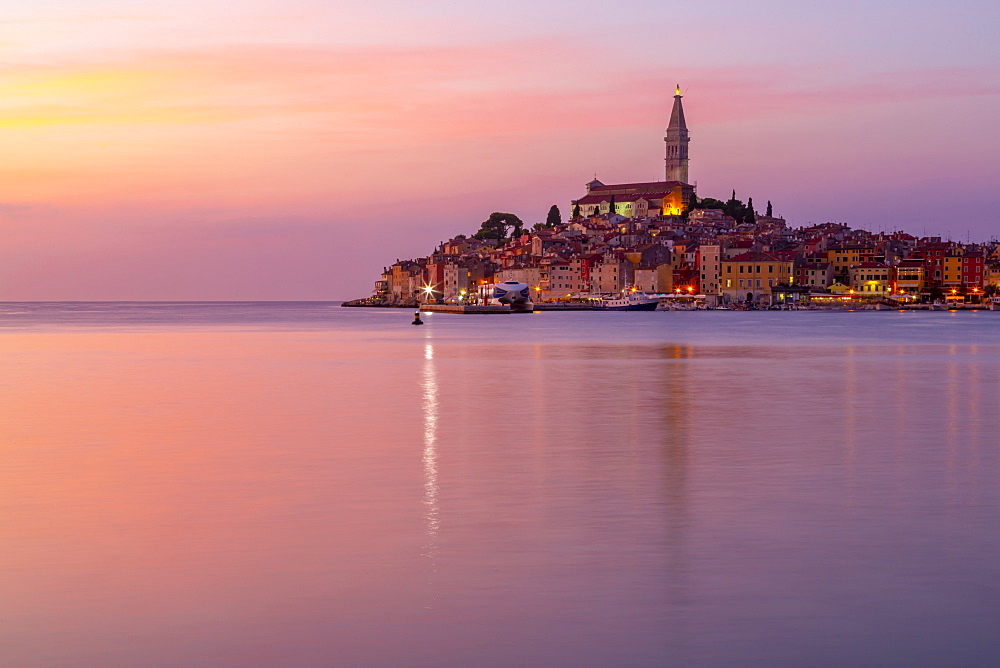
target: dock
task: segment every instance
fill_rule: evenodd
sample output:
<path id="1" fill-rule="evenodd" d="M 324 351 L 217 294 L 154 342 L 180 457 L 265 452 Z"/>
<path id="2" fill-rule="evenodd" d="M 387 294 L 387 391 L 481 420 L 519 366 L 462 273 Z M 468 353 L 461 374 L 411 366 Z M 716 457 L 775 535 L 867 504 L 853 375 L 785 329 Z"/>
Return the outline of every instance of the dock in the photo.
<path id="1" fill-rule="evenodd" d="M 533 307 L 535 311 L 573 311 L 594 310 L 593 304 L 582 302 L 564 302 L 562 303 L 557 302 L 553 303 L 536 303 Z"/>
<path id="2" fill-rule="evenodd" d="M 512 311 L 510 305 L 476 305 L 454 304 L 420 304 L 419 310 L 426 312 L 434 312 L 464 314 L 509 314 L 517 311 Z"/>

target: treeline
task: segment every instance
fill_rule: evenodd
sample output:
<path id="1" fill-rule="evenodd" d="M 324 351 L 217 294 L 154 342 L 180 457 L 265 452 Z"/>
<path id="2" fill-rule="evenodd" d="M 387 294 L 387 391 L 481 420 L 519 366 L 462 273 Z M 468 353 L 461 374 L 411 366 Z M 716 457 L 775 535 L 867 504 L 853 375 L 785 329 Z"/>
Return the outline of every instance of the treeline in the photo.
<path id="1" fill-rule="evenodd" d="M 687 210 L 683 213 L 685 217 L 694 209 L 719 209 L 739 223 L 754 223 L 758 214 L 754 206 L 752 196 L 744 203 L 736 197 L 735 189 L 733 190 L 731 198 L 726 202 L 713 198 L 699 198 L 693 194 Z M 771 202 L 767 201 L 765 215 L 770 217 L 774 214 Z"/>
<path id="2" fill-rule="evenodd" d="M 757 213 L 751 196 L 746 203 L 737 198 L 734 190 L 729 200 L 725 201 L 709 197 L 701 198 L 693 195 L 682 215 L 685 219 L 694 209 L 719 209 L 739 223 L 754 223 Z M 482 222 L 479 229 L 472 237 L 481 240 L 494 240 L 499 245 L 524 233 L 526 228 L 524 223 L 517 215 L 506 212 L 493 212 L 486 221 Z M 551 205 L 544 222 L 537 223 L 530 228 L 535 231 L 554 228 L 563 222 L 558 205 Z M 769 217 L 773 215 L 772 202 L 767 201 L 764 215 Z M 580 218 L 580 208 L 577 204 L 572 211 L 572 220 Z M 611 201 L 613 206 L 613 195 Z"/>

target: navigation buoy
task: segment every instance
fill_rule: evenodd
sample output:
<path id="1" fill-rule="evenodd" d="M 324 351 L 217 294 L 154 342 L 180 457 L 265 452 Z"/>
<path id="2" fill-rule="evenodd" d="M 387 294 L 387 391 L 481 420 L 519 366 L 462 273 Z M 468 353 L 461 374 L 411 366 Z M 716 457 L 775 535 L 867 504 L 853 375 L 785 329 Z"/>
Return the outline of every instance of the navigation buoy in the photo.
<path id="1" fill-rule="evenodd" d="M 414 319 L 412 323 L 414 325 L 422 325 L 424 324 L 420 317 L 420 313 L 418 310 L 414 315 Z"/>

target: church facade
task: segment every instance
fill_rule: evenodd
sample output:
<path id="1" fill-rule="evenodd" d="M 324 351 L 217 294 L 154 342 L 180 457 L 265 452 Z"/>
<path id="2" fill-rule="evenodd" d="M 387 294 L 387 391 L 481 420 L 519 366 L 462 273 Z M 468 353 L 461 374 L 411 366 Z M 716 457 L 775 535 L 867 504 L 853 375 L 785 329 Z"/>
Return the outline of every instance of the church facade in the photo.
<path id="1" fill-rule="evenodd" d="M 664 141 L 666 145 L 665 170 L 665 181 L 605 185 L 596 178 L 587 185 L 587 193 L 582 199 L 572 201 L 571 212 L 579 208 L 579 216 L 588 217 L 609 213 L 614 205 L 614 213 L 628 217 L 654 217 L 680 215 L 694 194 L 694 188 L 688 182 L 688 145 L 690 141 L 681 100 L 682 96 L 678 85 L 675 93 L 673 106 Z"/>

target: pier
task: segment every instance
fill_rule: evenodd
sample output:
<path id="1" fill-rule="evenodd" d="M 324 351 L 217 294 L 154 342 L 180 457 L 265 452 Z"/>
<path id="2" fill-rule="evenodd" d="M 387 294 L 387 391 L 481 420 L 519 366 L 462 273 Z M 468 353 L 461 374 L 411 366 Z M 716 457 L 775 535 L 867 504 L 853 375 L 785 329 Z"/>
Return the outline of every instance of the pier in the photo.
<path id="1" fill-rule="evenodd" d="M 465 314 L 509 314 L 516 311 L 512 311 L 510 306 L 506 305 L 477 305 L 455 304 L 421 304 L 419 310 L 426 312 L 435 312 Z"/>

